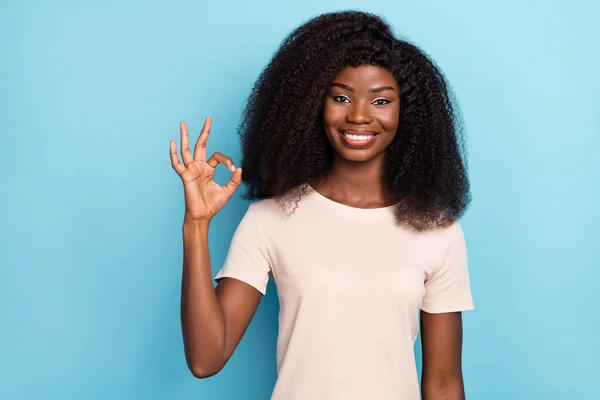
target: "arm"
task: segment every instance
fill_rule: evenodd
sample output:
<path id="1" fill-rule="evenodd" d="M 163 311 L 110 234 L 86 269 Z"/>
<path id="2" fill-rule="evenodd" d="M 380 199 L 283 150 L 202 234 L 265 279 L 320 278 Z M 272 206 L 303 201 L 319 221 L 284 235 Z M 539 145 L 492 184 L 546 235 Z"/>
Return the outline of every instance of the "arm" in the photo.
<path id="1" fill-rule="evenodd" d="M 216 290 L 213 288 L 208 243 L 209 221 L 185 219 L 183 227 L 184 259 L 181 293 L 181 321 L 185 352 L 188 367 L 194 376 L 201 378 L 212 376 L 221 370 L 239 343 L 258 307 L 262 294 L 252 286 L 234 279 L 226 278 L 220 280 Z"/>
<path id="2" fill-rule="evenodd" d="M 183 227 L 183 267 L 181 293 L 181 323 L 187 365 L 195 377 L 201 378 L 211 376 L 220 371 L 230 357 L 240 340 L 256 310 L 262 294 L 250 285 L 231 279 L 222 279 L 216 290 L 213 288 L 208 241 L 209 224 L 214 216 L 231 197 L 241 182 L 241 168 L 235 168 L 231 159 L 219 153 L 214 153 L 207 161 L 206 156 L 206 145 L 211 125 L 211 119 L 207 118 L 197 142 L 193 157 L 190 149 L 187 126 L 184 122 L 180 123 L 182 164 L 178 157 L 175 141 L 170 141 L 170 153 L 172 167 L 181 178 L 184 185 L 185 205 L 185 217 Z M 233 172 L 230 181 L 223 187 L 213 180 L 215 170 L 219 163 L 226 165 Z"/>
<path id="3" fill-rule="evenodd" d="M 423 400 L 464 400 L 465 398 L 462 370 L 462 314 L 458 312 L 431 314 L 421 310 L 421 334 L 423 361 L 422 380 L 421 387 Z"/>

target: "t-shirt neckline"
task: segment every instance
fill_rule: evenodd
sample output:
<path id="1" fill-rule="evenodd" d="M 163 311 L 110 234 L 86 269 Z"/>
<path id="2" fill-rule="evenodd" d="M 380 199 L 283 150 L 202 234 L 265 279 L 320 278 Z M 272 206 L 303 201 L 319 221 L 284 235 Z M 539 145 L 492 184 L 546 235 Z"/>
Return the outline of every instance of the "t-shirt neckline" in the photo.
<path id="1" fill-rule="evenodd" d="M 323 195 L 309 184 L 306 185 L 313 194 L 314 198 L 322 204 L 335 211 L 346 214 L 350 216 L 373 218 L 374 217 L 389 217 L 393 211 L 394 205 L 384 207 L 370 208 L 364 208 L 354 207 L 334 201 Z"/>

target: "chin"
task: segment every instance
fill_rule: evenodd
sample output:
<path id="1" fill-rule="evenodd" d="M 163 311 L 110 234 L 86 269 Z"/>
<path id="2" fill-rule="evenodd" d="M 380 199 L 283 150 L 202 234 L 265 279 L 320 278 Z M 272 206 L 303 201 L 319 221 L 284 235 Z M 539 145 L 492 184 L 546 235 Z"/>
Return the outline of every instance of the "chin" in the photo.
<path id="1" fill-rule="evenodd" d="M 351 150 L 343 149 L 342 151 L 338 151 L 336 148 L 336 152 L 338 157 L 346 161 L 355 162 L 368 162 L 373 161 L 381 157 L 383 155 L 380 153 L 375 153 L 364 151 Z"/>

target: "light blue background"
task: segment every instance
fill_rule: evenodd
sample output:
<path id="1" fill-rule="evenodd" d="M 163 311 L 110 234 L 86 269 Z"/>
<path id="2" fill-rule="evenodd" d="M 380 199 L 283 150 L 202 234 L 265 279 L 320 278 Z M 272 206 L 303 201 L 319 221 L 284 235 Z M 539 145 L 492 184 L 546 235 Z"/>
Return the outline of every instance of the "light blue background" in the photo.
<path id="1" fill-rule="evenodd" d="M 597 164 L 600 143 L 598 27 L 600 8 L 595 2 L 522 1 L 303 1 L 286 4 L 274 1 L 3 1 L 0 5 L 0 132 L 1 136 L 0 263 L 0 399 L 267 399 L 274 383 L 277 300 L 273 285 L 230 363 L 217 377 L 198 381 L 186 370 L 179 324 L 183 190 L 168 158 L 169 139 L 178 139 L 178 121 L 187 120 L 195 139 L 206 114 L 215 118 L 209 151 L 221 151 L 239 160 L 237 128 L 242 106 L 256 77 L 286 34 L 309 17 L 335 9 L 361 8 L 384 15 L 395 29 L 429 52 L 445 72 L 461 103 L 469 142 L 469 162 L 474 201 L 463 222 L 467 238 L 476 311 L 465 315 L 464 372 L 468 399 L 599 399 L 598 380 L 600 314 L 598 310 L 600 169 Z M 237 197 L 216 218 L 211 229 L 210 245 L 214 272 L 222 265 L 232 233 L 247 206 Z M 218 179 L 224 183 L 229 173 L 220 169 Z"/>

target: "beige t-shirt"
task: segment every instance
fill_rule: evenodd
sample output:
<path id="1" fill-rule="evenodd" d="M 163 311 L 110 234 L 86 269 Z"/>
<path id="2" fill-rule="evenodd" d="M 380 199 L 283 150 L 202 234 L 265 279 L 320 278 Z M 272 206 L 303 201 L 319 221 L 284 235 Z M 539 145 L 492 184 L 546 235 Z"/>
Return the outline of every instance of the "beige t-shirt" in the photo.
<path id="1" fill-rule="evenodd" d="M 459 221 L 445 229 L 421 233 L 412 232 L 397 225 L 391 208 L 363 209 L 350 207 L 333 201 L 313 190 L 302 198 L 293 214 L 289 217 L 282 215 L 274 199 L 262 200 L 251 205 L 236 230 L 224 265 L 215 278 L 231 277 L 251 285 L 264 294 L 270 274 L 274 277 L 280 302 L 279 329 L 277 348 L 278 377 L 271 400 L 388 400 L 419 400 L 420 394 L 414 354 L 414 345 L 419 329 L 419 309 L 432 313 L 473 310 L 464 237 Z"/>

